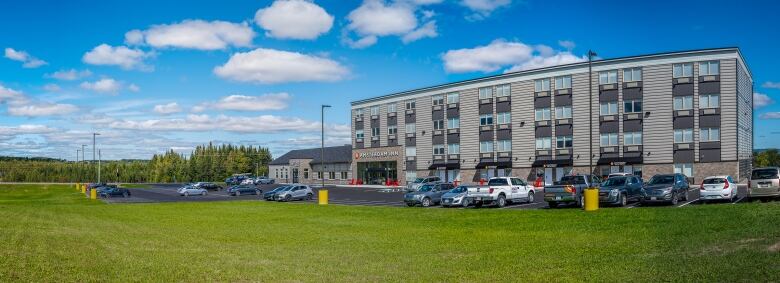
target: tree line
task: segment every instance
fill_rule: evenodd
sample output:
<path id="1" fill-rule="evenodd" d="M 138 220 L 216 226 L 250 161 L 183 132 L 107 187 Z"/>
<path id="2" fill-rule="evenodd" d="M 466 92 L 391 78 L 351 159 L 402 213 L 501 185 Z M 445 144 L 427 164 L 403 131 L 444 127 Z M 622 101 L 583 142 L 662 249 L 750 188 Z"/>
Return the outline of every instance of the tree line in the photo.
<path id="1" fill-rule="evenodd" d="M 101 162 L 101 181 L 106 182 L 134 183 L 183 182 L 208 181 L 216 182 L 221 181 L 234 174 L 247 173 L 266 175 L 268 171 L 268 163 L 272 160 L 272 156 L 268 148 L 242 145 L 238 146 L 229 144 L 215 145 L 210 143 L 198 146 L 188 155 L 177 153 L 172 150 L 161 154 L 154 154 L 150 160 L 114 160 Z M 97 180 L 97 165 L 90 160 L 78 163 L 57 159 L 46 158 L 0 157 L 0 182 L 93 182 Z"/>

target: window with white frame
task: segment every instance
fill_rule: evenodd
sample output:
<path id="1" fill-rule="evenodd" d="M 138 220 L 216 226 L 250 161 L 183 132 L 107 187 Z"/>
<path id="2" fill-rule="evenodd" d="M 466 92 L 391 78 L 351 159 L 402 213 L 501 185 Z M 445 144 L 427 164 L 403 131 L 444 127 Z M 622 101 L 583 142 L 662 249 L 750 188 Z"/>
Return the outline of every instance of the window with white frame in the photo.
<path id="1" fill-rule="evenodd" d="M 459 148 L 459 143 L 450 143 L 449 145 L 448 143 L 447 153 L 450 154 L 458 154 L 460 153 Z"/>
<path id="2" fill-rule="evenodd" d="M 676 163 L 678 164 L 674 164 L 674 173 L 678 174 L 682 174 L 686 176 L 687 177 L 692 177 L 693 175 L 693 164 L 689 163 Z"/>
<path id="3" fill-rule="evenodd" d="M 511 113 L 509 112 L 501 112 L 496 115 L 497 124 L 510 124 L 511 122 Z"/>
<path id="4" fill-rule="evenodd" d="M 498 97 L 509 96 L 511 95 L 510 90 L 510 84 L 504 84 L 496 86 L 496 96 Z"/>
<path id="5" fill-rule="evenodd" d="M 458 92 L 455 92 L 447 94 L 447 102 L 448 104 L 459 103 L 459 94 Z"/>
<path id="6" fill-rule="evenodd" d="M 492 153 L 493 151 L 493 142 L 491 141 L 483 141 L 481 142 L 480 143 L 480 153 Z"/>
<path id="7" fill-rule="evenodd" d="M 571 88 L 571 76 L 560 76 L 555 78 L 555 89 L 559 90 L 560 89 L 566 89 Z"/>
<path id="8" fill-rule="evenodd" d="M 551 144 L 552 138 L 550 137 L 542 137 L 540 138 L 536 138 L 535 143 L 536 144 L 535 147 L 537 150 L 550 150 L 552 145 Z"/>
<path id="9" fill-rule="evenodd" d="M 414 100 L 407 100 L 405 103 L 405 109 L 407 110 L 411 110 L 416 108 L 416 101 Z"/>
<path id="10" fill-rule="evenodd" d="M 355 131 L 356 139 L 363 139 L 364 137 L 364 130 L 360 129 L 362 130 L 357 130 Z"/>
<path id="11" fill-rule="evenodd" d="M 433 106 L 442 105 L 444 104 L 444 96 L 442 95 L 436 95 L 432 96 L 432 102 Z"/>
<path id="12" fill-rule="evenodd" d="M 617 83 L 617 70 L 611 70 L 609 71 L 605 71 L 599 72 L 599 84 L 603 85 L 606 84 L 610 84 Z"/>
<path id="13" fill-rule="evenodd" d="M 512 145 L 511 140 L 499 140 L 495 143 L 497 143 L 497 151 L 500 152 L 511 152 Z"/>
<path id="14" fill-rule="evenodd" d="M 623 69 L 623 82 L 631 82 L 642 81 L 642 69 L 637 67 L 638 68 L 631 68 Z"/>
<path id="15" fill-rule="evenodd" d="M 642 145 L 642 132 L 627 132 L 625 133 L 624 134 L 624 145 Z"/>
<path id="16" fill-rule="evenodd" d="M 358 118 L 362 118 L 363 116 L 363 109 L 355 109 L 355 117 Z"/>
<path id="17" fill-rule="evenodd" d="M 536 108 L 535 111 L 535 121 L 541 121 L 550 120 L 551 118 L 550 108 Z"/>
<path id="18" fill-rule="evenodd" d="M 329 178 L 331 180 L 335 180 L 336 178 L 336 176 L 335 172 L 328 172 Z"/>
<path id="19" fill-rule="evenodd" d="M 408 133 L 415 133 L 416 131 L 416 124 L 414 123 L 409 123 L 405 125 L 405 132 Z"/>
<path id="20" fill-rule="evenodd" d="M 563 119 L 572 118 L 572 110 L 571 106 L 557 106 L 559 107 L 555 107 L 555 113 L 556 119 Z"/>
<path id="21" fill-rule="evenodd" d="M 436 155 L 444 155 L 445 153 L 445 148 L 443 144 L 434 144 L 433 147 L 433 154 Z"/>
<path id="22" fill-rule="evenodd" d="M 480 125 L 483 126 L 488 125 L 492 125 L 493 123 L 493 115 L 491 114 L 483 114 L 481 115 L 480 116 Z"/>
<path id="23" fill-rule="evenodd" d="M 436 130 L 444 130 L 444 121 L 442 120 L 433 120 L 433 129 Z"/>
<path id="24" fill-rule="evenodd" d="M 387 112 L 390 113 L 395 113 L 397 110 L 397 104 L 395 103 L 389 103 L 391 104 L 387 104 Z"/>
<path id="25" fill-rule="evenodd" d="M 572 136 L 557 136 L 556 139 L 556 148 L 560 149 L 571 148 L 573 145 L 573 141 Z"/>
<path id="26" fill-rule="evenodd" d="M 604 133 L 600 134 L 600 146 L 604 147 L 609 146 L 618 146 L 618 134 L 616 133 Z"/>
<path id="27" fill-rule="evenodd" d="M 372 129 L 372 137 L 376 137 L 380 136 L 380 129 L 379 127 L 375 127 L 373 128 Z"/>
<path id="28" fill-rule="evenodd" d="M 492 98 L 493 94 L 493 88 L 491 87 L 482 87 L 478 89 L 479 93 L 479 99 L 485 99 Z"/>
<path id="29" fill-rule="evenodd" d="M 550 79 L 548 78 L 544 78 L 546 79 L 539 79 L 535 80 L 535 92 L 549 91 L 550 89 Z"/>
<path id="30" fill-rule="evenodd" d="M 389 135 L 393 135 L 397 134 L 397 126 L 393 125 L 394 126 L 388 126 L 388 133 Z"/>
<path id="31" fill-rule="evenodd" d="M 678 64 L 674 64 L 673 67 L 673 77 L 675 78 L 688 77 L 692 77 L 693 75 L 693 64 L 691 63 L 682 63 Z"/>
<path id="32" fill-rule="evenodd" d="M 674 97 L 674 102 L 673 104 L 674 110 L 688 110 L 693 108 L 693 96 L 678 96 Z"/>
<path id="33" fill-rule="evenodd" d="M 638 113 L 642 112 L 642 100 L 628 100 L 624 101 L 624 113 Z"/>
<path id="34" fill-rule="evenodd" d="M 693 130 L 691 129 L 675 129 L 674 132 L 674 143 L 688 143 L 693 142 Z"/>
<path id="35" fill-rule="evenodd" d="M 410 157 L 415 157 L 416 155 L 416 147 L 412 146 L 409 146 L 405 148 L 405 156 Z"/>
<path id="36" fill-rule="evenodd" d="M 450 129 L 455 129 L 459 128 L 459 117 L 450 117 L 452 118 L 448 118 L 447 124 L 447 128 Z"/>
<path id="37" fill-rule="evenodd" d="M 713 75 L 718 75 L 719 73 L 719 62 L 717 61 L 710 61 L 706 62 L 700 62 L 699 65 L 699 74 L 700 76 Z"/>
<path id="38" fill-rule="evenodd" d="M 374 106 L 370 107 L 370 112 L 372 116 L 379 115 L 379 106 Z"/>
<path id="39" fill-rule="evenodd" d="M 700 136 L 699 138 L 701 142 L 705 142 L 718 141 L 720 140 L 719 128 L 701 128 L 700 131 Z"/>
<path id="40" fill-rule="evenodd" d="M 699 98 L 699 108 L 703 109 L 706 108 L 719 108 L 719 94 L 709 94 L 705 95 L 700 95 Z"/>
<path id="41" fill-rule="evenodd" d="M 617 102 L 602 102 L 600 105 L 600 115 L 604 116 L 605 115 L 614 115 L 618 114 L 618 109 Z"/>
<path id="42" fill-rule="evenodd" d="M 342 172 L 341 171 L 340 176 L 341 174 L 340 179 L 345 180 L 348 178 L 348 172 Z"/>

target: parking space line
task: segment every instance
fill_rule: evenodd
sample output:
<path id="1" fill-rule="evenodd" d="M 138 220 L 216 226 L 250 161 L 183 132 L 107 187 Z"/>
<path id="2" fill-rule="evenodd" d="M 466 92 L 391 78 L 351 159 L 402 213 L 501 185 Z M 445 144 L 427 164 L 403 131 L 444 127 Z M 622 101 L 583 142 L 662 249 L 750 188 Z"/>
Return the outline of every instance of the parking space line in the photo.
<path id="1" fill-rule="evenodd" d="M 745 197 L 742 197 L 740 198 L 730 204 L 733 204 L 731 205 L 739 203 L 741 200 L 745 199 Z"/>
<path id="2" fill-rule="evenodd" d="M 692 200 L 685 203 L 681 205 L 677 206 L 678 207 L 682 207 L 697 201 L 701 199 L 699 198 Z"/>

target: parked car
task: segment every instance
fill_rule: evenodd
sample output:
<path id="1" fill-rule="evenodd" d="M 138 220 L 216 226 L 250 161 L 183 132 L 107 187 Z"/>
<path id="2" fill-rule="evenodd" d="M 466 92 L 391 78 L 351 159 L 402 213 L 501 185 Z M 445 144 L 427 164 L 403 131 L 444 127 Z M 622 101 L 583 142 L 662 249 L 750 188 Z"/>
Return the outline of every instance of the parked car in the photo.
<path id="1" fill-rule="evenodd" d="M 466 197 L 468 190 L 468 186 L 459 186 L 443 194 L 441 198 L 441 204 L 443 207 L 460 206 L 467 207 L 470 205 L 470 201 Z"/>
<path id="2" fill-rule="evenodd" d="M 407 185 L 407 192 L 413 192 L 419 190 L 420 187 L 424 185 L 442 182 L 440 178 L 436 176 L 427 176 L 429 177 L 424 177 L 416 178 L 414 181 Z"/>
<path id="3" fill-rule="evenodd" d="M 239 185 L 231 186 L 231 187 L 227 189 L 227 193 L 232 196 L 239 196 L 243 194 L 263 195 L 262 194 L 262 190 L 255 187 L 254 185 L 250 184 L 243 184 Z"/>
<path id="4" fill-rule="evenodd" d="M 704 202 L 711 200 L 725 200 L 734 201 L 738 196 L 738 192 L 737 183 L 733 181 L 732 176 L 712 176 L 704 178 L 700 186 L 700 199 Z"/>
<path id="5" fill-rule="evenodd" d="M 640 201 L 643 196 L 643 181 L 637 176 L 631 175 L 629 176 L 622 176 L 609 178 L 603 183 L 601 185 L 599 189 L 599 202 L 605 204 L 622 206 L 626 206 L 629 201 Z"/>
<path id="6" fill-rule="evenodd" d="M 417 191 L 404 194 L 404 202 L 410 207 L 420 204 L 424 207 L 427 207 L 441 203 L 442 195 L 449 191 L 453 188 L 453 185 L 448 183 L 436 183 L 434 184 L 429 184 L 421 186 Z"/>
<path id="7" fill-rule="evenodd" d="M 681 174 L 678 173 L 674 174 L 661 174 L 653 176 L 643 187 L 643 194 L 640 203 L 665 202 L 675 205 L 677 204 L 679 200 L 687 201 L 689 199 L 688 192 L 690 187 L 686 177 Z"/>
<path id="8" fill-rule="evenodd" d="M 198 182 L 193 185 L 194 187 L 201 188 L 207 190 L 221 191 L 224 188 L 216 184 L 208 182 Z"/>
<path id="9" fill-rule="evenodd" d="M 276 196 L 276 200 L 282 201 L 301 200 L 311 200 L 313 197 L 313 190 L 309 186 L 305 185 L 292 185 L 290 189 L 280 191 Z"/>
<path id="10" fill-rule="evenodd" d="M 583 193 L 585 188 L 593 187 L 598 188 L 601 182 L 601 178 L 597 176 L 593 175 L 577 174 L 579 175 L 571 175 L 562 177 L 560 181 L 555 182 L 553 185 L 544 187 L 544 200 L 548 203 L 549 207 L 554 208 L 562 203 L 569 204 L 574 203 L 581 208 L 584 204 L 584 197 Z"/>
<path id="11" fill-rule="evenodd" d="M 767 168 L 759 168 L 753 169 L 748 184 L 748 197 L 752 198 L 771 197 L 780 197 L 780 168 L 776 167 L 771 167 Z"/>
<path id="12" fill-rule="evenodd" d="M 187 186 L 180 188 L 177 192 L 182 196 L 198 195 L 205 196 L 207 195 L 207 190 L 203 188 L 195 186 Z"/>
<path id="13" fill-rule="evenodd" d="M 620 172 L 616 173 L 612 173 L 608 175 L 607 179 L 614 177 L 623 177 L 633 175 L 632 173 Z"/>
<path id="14" fill-rule="evenodd" d="M 269 178 L 265 176 L 263 176 L 256 178 L 254 182 L 256 184 L 254 185 L 263 184 L 274 184 L 275 182 L 275 180 L 271 178 Z"/>
<path id="15" fill-rule="evenodd" d="M 242 180 L 240 183 L 240 185 L 254 185 L 255 183 L 254 179 L 249 178 Z"/>
<path id="16" fill-rule="evenodd" d="M 100 197 L 105 198 L 109 198 L 117 196 L 121 196 L 125 198 L 130 197 L 131 195 L 130 191 L 128 189 L 124 188 L 119 188 L 115 186 L 106 186 L 108 187 L 103 187 L 103 189 L 98 191 Z"/>
<path id="17" fill-rule="evenodd" d="M 273 190 L 263 193 L 263 199 L 270 201 L 275 199 L 276 194 L 290 187 L 291 186 L 282 186 L 278 187 L 273 189 Z"/>
<path id="18" fill-rule="evenodd" d="M 467 197 L 471 203 L 473 201 L 476 207 L 480 207 L 486 204 L 493 204 L 498 207 L 504 207 L 507 203 L 514 202 L 534 202 L 535 194 L 535 187 L 518 178 L 512 177 L 495 177 L 488 180 L 487 187 L 477 187 L 469 188 Z"/>

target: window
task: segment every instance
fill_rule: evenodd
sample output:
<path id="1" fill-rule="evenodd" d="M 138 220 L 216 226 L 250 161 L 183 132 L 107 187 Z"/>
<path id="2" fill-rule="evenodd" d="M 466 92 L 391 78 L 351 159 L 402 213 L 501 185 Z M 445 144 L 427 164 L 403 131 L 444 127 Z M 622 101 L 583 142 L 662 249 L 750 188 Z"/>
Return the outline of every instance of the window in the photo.
<path id="1" fill-rule="evenodd" d="M 445 153 L 445 148 L 443 144 L 434 144 L 433 147 L 433 154 L 436 155 L 444 155 Z"/>
<path id="2" fill-rule="evenodd" d="M 497 113 L 496 118 L 497 120 L 497 124 L 510 124 L 511 122 L 511 113 L 509 112 L 500 112 L 502 113 Z"/>
<path id="3" fill-rule="evenodd" d="M 557 137 L 556 138 L 556 148 L 561 149 L 567 148 L 571 148 L 573 140 L 572 141 L 572 136 L 559 136 Z"/>
<path id="4" fill-rule="evenodd" d="M 604 116 L 605 115 L 614 115 L 618 114 L 617 106 L 617 102 L 602 102 L 600 106 L 600 115 Z"/>
<path id="5" fill-rule="evenodd" d="M 541 138 L 536 138 L 536 149 L 539 150 L 547 150 L 551 149 L 551 142 L 552 138 L 550 137 L 543 137 Z"/>
<path id="6" fill-rule="evenodd" d="M 571 76 L 561 76 L 555 78 L 555 89 L 564 89 L 571 88 Z"/>
<path id="7" fill-rule="evenodd" d="M 341 172 L 341 179 L 344 180 L 348 179 L 348 172 Z"/>
<path id="8" fill-rule="evenodd" d="M 607 71 L 599 72 L 599 84 L 603 85 L 606 84 L 610 84 L 617 83 L 617 70 L 610 70 L 612 71 Z"/>
<path id="9" fill-rule="evenodd" d="M 535 121 L 551 120 L 550 113 L 550 108 L 539 108 L 535 109 Z"/>
<path id="10" fill-rule="evenodd" d="M 609 146 L 617 146 L 618 144 L 618 137 L 617 133 L 602 133 L 604 134 L 600 134 L 600 146 L 604 147 Z"/>
<path id="11" fill-rule="evenodd" d="M 624 113 L 638 113 L 642 112 L 642 100 L 626 100 L 628 101 L 624 101 Z"/>
<path id="12" fill-rule="evenodd" d="M 304 168 L 303 173 L 304 177 L 302 178 L 306 179 L 309 179 L 309 169 L 305 168 Z"/>
<path id="13" fill-rule="evenodd" d="M 491 141 L 483 141 L 481 142 L 480 143 L 480 153 L 492 153 L 493 151 L 493 142 Z"/>
<path id="14" fill-rule="evenodd" d="M 405 103 L 405 107 L 407 110 L 411 110 L 416 108 L 416 104 L 415 100 L 407 100 Z"/>
<path id="15" fill-rule="evenodd" d="M 443 130 L 444 128 L 444 121 L 442 120 L 434 120 L 433 123 L 433 129 L 436 130 Z"/>
<path id="16" fill-rule="evenodd" d="M 628 133 L 624 133 L 624 145 L 642 145 L 642 132 L 626 132 Z"/>
<path id="17" fill-rule="evenodd" d="M 329 178 L 329 179 L 333 180 L 337 177 L 335 177 L 335 172 L 328 172 Z"/>
<path id="18" fill-rule="evenodd" d="M 447 124 L 447 128 L 450 129 L 455 129 L 459 128 L 459 117 L 451 117 L 453 118 L 448 118 Z"/>
<path id="19" fill-rule="evenodd" d="M 540 80 L 535 80 L 535 90 L 536 92 L 549 91 L 550 89 L 550 80 L 548 79 L 538 79 Z"/>
<path id="20" fill-rule="evenodd" d="M 453 144 L 448 144 L 448 148 L 447 150 L 448 154 L 459 154 L 459 144 L 457 143 L 451 143 Z"/>
<path id="21" fill-rule="evenodd" d="M 623 82 L 632 82 L 641 81 L 642 79 L 642 69 L 640 68 L 629 68 L 623 70 Z"/>
<path id="22" fill-rule="evenodd" d="M 413 147 L 406 147 L 405 152 L 405 156 L 410 157 L 415 157 L 416 155 L 416 147 L 412 146 Z"/>
<path id="23" fill-rule="evenodd" d="M 498 97 L 509 96 L 511 95 L 510 90 L 510 84 L 502 84 L 504 85 L 500 85 L 496 86 L 496 96 Z"/>
<path id="24" fill-rule="evenodd" d="M 572 116 L 572 111 L 571 106 L 560 106 L 555 108 L 555 113 L 556 119 L 562 119 L 571 118 Z"/>
<path id="25" fill-rule="evenodd" d="M 719 128 L 704 128 L 700 129 L 700 141 L 702 142 L 719 141 Z"/>
<path id="26" fill-rule="evenodd" d="M 500 140 L 498 141 L 497 142 L 497 151 L 500 152 L 510 152 L 512 147 L 511 140 Z"/>
<path id="27" fill-rule="evenodd" d="M 389 113 L 393 113 L 397 112 L 397 104 L 395 103 L 391 103 L 387 105 L 387 112 Z"/>
<path id="28" fill-rule="evenodd" d="M 703 62 L 699 63 L 699 70 L 700 76 L 713 75 L 718 75 L 719 73 L 719 62 L 717 61 L 710 61 L 706 62 Z"/>
<path id="29" fill-rule="evenodd" d="M 372 129 L 372 137 L 378 137 L 380 134 L 380 129 L 379 127 L 375 127 L 373 128 Z"/>
<path id="30" fill-rule="evenodd" d="M 693 133 L 692 129 L 675 129 L 674 132 L 674 143 L 689 143 L 693 141 Z"/>
<path id="31" fill-rule="evenodd" d="M 691 96 L 677 96 L 679 97 L 674 97 L 674 110 L 685 110 L 692 109 L 693 107 L 693 97 Z"/>
<path id="32" fill-rule="evenodd" d="M 373 106 L 370 108 L 370 112 L 372 116 L 379 115 L 379 106 Z"/>
<path id="33" fill-rule="evenodd" d="M 408 123 L 410 124 L 406 124 L 406 133 L 415 133 L 416 131 L 416 124 L 414 123 Z"/>
<path id="34" fill-rule="evenodd" d="M 693 67 L 692 63 L 683 63 L 679 64 L 674 64 L 673 67 L 673 76 L 674 78 L 687 77 L 692 77 L 693 75 Z"/>
<path id="35" fill-rule="evenodd" d="M 479 99 L 485 99 L 492 98 L 493 94 L 493 90 L 492 87 L 481 87 L 483 88 L 479 88 Z"/>
<path id="36" fill-rule="evenodd" d="M 439 105 L 443 105 L 444 103 L 444 99 L 443 95 L 436 95 L 432 97 L 432 104 L 435 106 Z"/>
<path id="37" fill-rule="evenodd" d="M 397 134 L 397 126 L 388 126 L 388 133 L 389 135 L 393 135 Z"/>
<path id="38" fill-rule="evenodd" d="M 406 171 L 405 175 L 407 183 L 408 182 L 412 182 L 417 179 L 417 172 L 415 171 Z"/>
<path id="39" fill-rule="evenodd" d="M 356 109 L 355 112 L 355 117 L 358 118 L 362 118 L 363 116 L 363 109 Z"/>
<path id="40" fill-rule="evenodd" d="M 484 115 L 480 115 L 480 125 L 483 126 L 488 125 L 492 125 L 493 123 L 493 118 L 492 114 L 482 114 Z"/>
<path id="41" fill-rule="evenodd" d="M 674 173 L 678 174 L 682 174 L 686 176 L 687 177 L 692 177 L 693 175 L 693 165 L 689 163 L 685 163 L 683 164 L 674 164 Z"/>
<path id="42" fill-rule="evenodd" d="M 364 137 L 364 132 L 361 128 L 361 130 L 357 130 L 355 131 L 356 135 L 356 139 L 363 139 Z"/>
<path id="43" fill-rule="evenodd" d="M 455 93 L 451 93 L 447 94 L 447 102 L 448 104 L 455 103 L 459 103 L 459 93 L 457 92 L 453 92 Z"/>
<path id="44" fill-rule="evenodd" d="M 704 108 L 718 108 L 719 106 L 719 94 L 709 94 L 707 95 L 700 95 L 699 98 L 699 104 L 700 102 L 699 108 L 703 109 Z"/>

